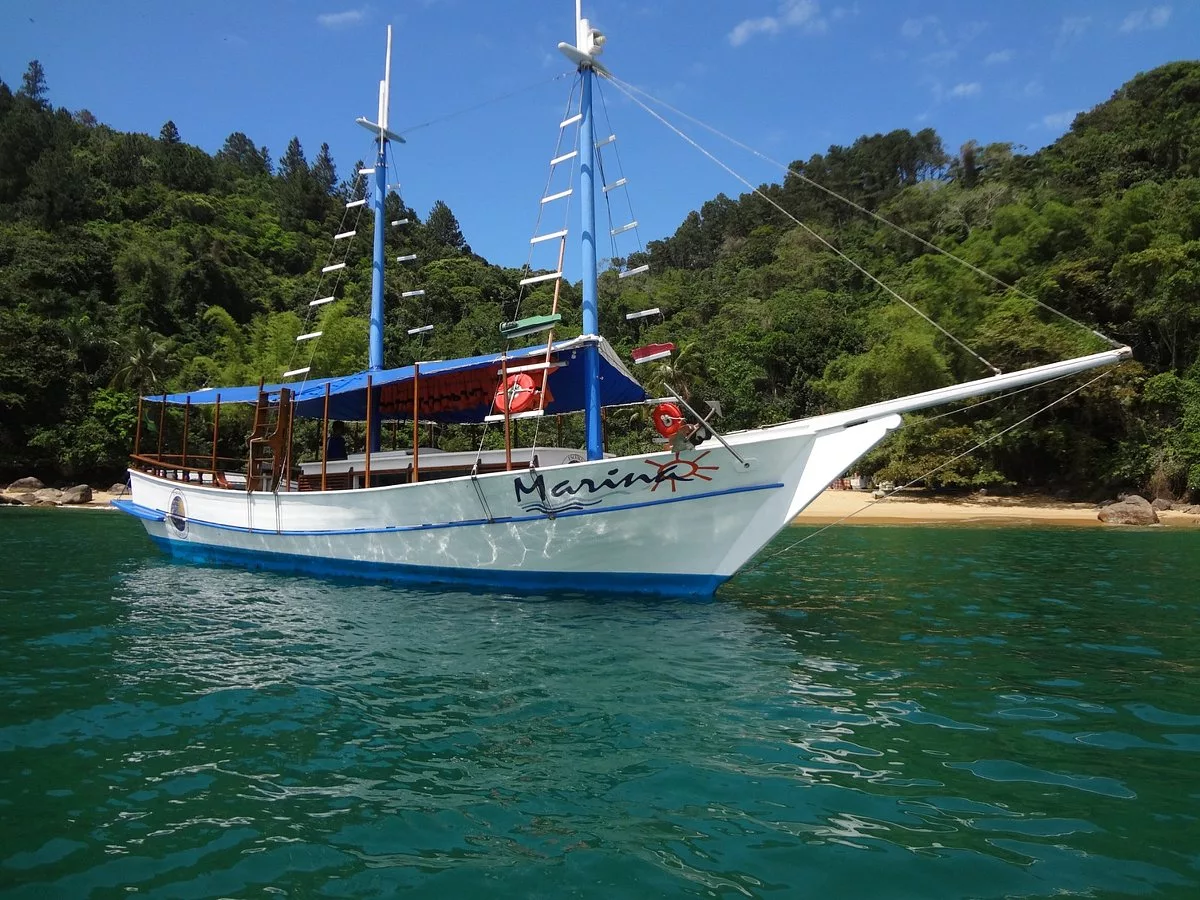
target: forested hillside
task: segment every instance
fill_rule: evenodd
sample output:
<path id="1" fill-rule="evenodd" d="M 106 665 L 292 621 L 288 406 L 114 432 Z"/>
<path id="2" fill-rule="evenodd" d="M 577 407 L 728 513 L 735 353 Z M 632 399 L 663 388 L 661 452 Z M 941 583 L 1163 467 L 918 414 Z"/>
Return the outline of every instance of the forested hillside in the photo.
<path id="1" fill-rule="evenodd" d="M 1140 75 L 1075 123 L 1055 145 L 1029 155 L 1008 143 L 947 149 L 932 130 L 878 134 L 792 164 L 793 174 L 761 190 L 991 362 L 1009 370 L 1108 347 L 1088 331 L 1034 305 L 1033 297 L 1131 346 L 1137 360 L 929 479 L 933 488 L 1007 483 L 1099 495 L 1123 487 L 1200 491 L 1200 63 L 1180 62 Z M 308 161 L 297 139 L 275 161 L 246 134 L 232 133 L 215 157 L 186 143 L 170 121 L 156 137 L 116 132 L 87 112 L 53 108 L 42 68 L 34 62 L 15 91 L 0 81 L 0 475 L 99 476 L 119 472 L 131 444 L 136 394 L 277 379 L 295 360 L 295 343 L 331 244 L 353 186 L 340 178 L 325 145 Z M 721 194 L 687 217 L 673 236 L 649 244 L 650 275 L 621 281 L 608 271 L 601 280 L 601 327 L 622 352 L 651 340 L 673 340 L 682 350 L 646 376 L 722 402 L 727 429 L 835 409 L 989 374 L 981 364 L 815 241 L 763 196 L 749 192 L 734 200 Z M 387 215 L 413 222 L 389 233 L 390 251 L 419 254 L 418 265 L 388 273 L 387 365 L 501 349 L 497 323 L 513 313 L 521 272 L 491 265 L 471 252 L 451 211 L 441 202 L 421 218 L 392 195 Z M 999 401 L 913 422 L 868 460 L 867 468 L 895 481 L 915 477 L 1087 380 L 1079 377 Z M 365 367 L 370 240 L 356 239 L 336 302 L 320 308 L 314 376 Z M 984 278 L 867 214 L 875 213 L 1000 279 Z M 631 450 L 650 432 L 642 420 L 609 431 L 616 451 Z M 629 325 L 625 312 L 661 307 L 664 320 Z M 567 335 L 578 330 L 578 292 L 566 290 Z M 524 301 L 522 314 L 543 311 L 549 288 Z M 812 187 L 808 178 L 855 201 L 859 211 Z M 401 291 L 424 288 L 423 305 L 399 302 Z M 432 335 L 409 338 L 408 327 L 435 323 Z M 356 228 L 368 234 L 371 213 L 363 212 Z"/>

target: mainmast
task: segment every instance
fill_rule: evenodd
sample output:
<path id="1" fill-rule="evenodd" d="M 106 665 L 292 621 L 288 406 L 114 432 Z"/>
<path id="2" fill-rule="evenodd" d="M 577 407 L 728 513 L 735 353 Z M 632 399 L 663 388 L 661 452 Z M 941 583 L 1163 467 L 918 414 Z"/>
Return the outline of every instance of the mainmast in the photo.
<path id="1" fill-rule="evenodd" d="M 593 124 L 592 81 L 596 72 L 606 72 L 594 59 L 601 51 L 606 38 L 581 15 L 581 0 L 576 0 L 576 44 L 559 43 L 558 48 L 568 59 L 577 64 L 582 81 L 580 135 L 580 181 L 582 216 L 582 329 L 584 335 L 599 336 L 598 313 L 596 219 L 594 186 L 596 149 Z M 585 395 L 585 427 L 587 460 L 595 460 L 603 458 L 602 433 L 600 414 L 599 349 L 595 343 L 586 346 L 584 353 Z"/>
<path id="2" fill-rule="evenodd" d="M 374 218 L 374 234 L 372 276 L 372 295 L 369 328 L 369 370 L 380 371 L 384 364 L 384 349 L 383 332 L 384 326 L 385 218 L 384 206 L 387 190 L 387 147 L 389 140 L 404 143 L 404 138 L 388 130 L 392 36 L 392 27 L 388 25 L 384 78 L 379 84 L 377 123 L 361 117 L 355 122 L 376 134 L 377 152 L 374 168 L 365 172 L 374 176 L 372 202 Z M 372 450 L 379 450 L 380 432 L 378 410 L 367 410 L 371 420 Z"/>

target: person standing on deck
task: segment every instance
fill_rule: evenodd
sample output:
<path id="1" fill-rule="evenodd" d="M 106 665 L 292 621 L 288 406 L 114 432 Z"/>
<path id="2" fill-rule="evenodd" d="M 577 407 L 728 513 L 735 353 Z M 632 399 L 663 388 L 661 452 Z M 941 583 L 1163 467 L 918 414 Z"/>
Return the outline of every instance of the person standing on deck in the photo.
<path id="1" fill-rule="evenodd" d="M 343 460 L 347 459 L 347 450 L 345 438 L 345 427 L 343 421 L 335 421 L 331 428 L 331 432 L 327 440 L 325 450 L 327 461 Z"/>

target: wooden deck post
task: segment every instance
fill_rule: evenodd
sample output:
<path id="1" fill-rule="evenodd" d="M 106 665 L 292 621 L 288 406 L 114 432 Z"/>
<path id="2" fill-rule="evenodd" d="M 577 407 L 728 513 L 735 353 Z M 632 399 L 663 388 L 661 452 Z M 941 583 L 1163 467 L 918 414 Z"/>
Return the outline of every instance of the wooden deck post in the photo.
<path id="1" fill-rule="evenodd" d="M 510 407 L 508 391 L 507 358 L 507 351 L 502 357 L 502 371 L 501 394 L 504 398 L 504 427 L 506 471 L 512 471 L 511 447 L 511 424 Z"/>
<path id="2" fill-rule="evenodd" d="M 164 392 L 161 399 L 161 403 L 159 421 L 159 430 L 156 455 L 160 464 L 162 463 L 163 444 L 165 429 L 166 395 Z"/>
<path id="3" fill-rule="evenodd" d="M 185 399 L 185 406 L 183 428 L 181 460 L 183 480 L 190 481 L 187 470 L 187 453 L 188 433 L 190 421 L 190 394 Z"/>
<path id="4" fill-rule="evenodd" d="M 211 459 L 211 466 L 214 486 L 217 482 L 219 428 L 221 395 L 218 393 L 215 400 L 213 422 L 212 450 Z"/>
<path id="5" fill-rule="evenodd" d="M 413 429 L 412 482 L 417 483 L 419 479 L 419 363 L 414 362 L 413 396 Z"/>
<path id="6" fill-rule="evenodd" d="M 366 384 L 366 425 L 365 458 L 364 487 L 370 488 L 371 474 L 372 413 L 372 376 L 368 374 Z"/>
<path id="7" fill-rule="evenodd" d="M 283 477 L 285 492 L 290 492 L 290 471 L 292 467 L 293 453 L 294 415 L 295 392 L 290 392 L 288 397 L 286 419 L 287 435 L 282 478 Z"/>
<path id="8" fill-rule="evenodd" d="M 324 406 L 321 436 L 321 491 L 327 490 L 327 470 L 328 426 L 330 394 L 330 383 L 326 380 L 324 395 Z"/>
<path id="9" fill-rule="evenodd" d="M 140 456 L 140 442 L 142 429 L 143 407 L 143 399 L 139 394 L 137 408 L 137 418 L 135 434 L 134 451 L 134 456 Z"/>

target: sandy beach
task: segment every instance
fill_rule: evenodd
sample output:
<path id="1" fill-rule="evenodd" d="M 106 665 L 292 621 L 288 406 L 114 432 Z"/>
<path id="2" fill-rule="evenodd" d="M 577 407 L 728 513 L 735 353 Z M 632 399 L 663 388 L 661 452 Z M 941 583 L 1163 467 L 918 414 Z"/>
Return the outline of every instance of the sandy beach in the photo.
<path id="1" fill-rule="evenodd" d="M 876 502 L 870 493 L 850 490 L 827 490 L 794 520 L 796 525 L 824 525 L 844 519 L 851 524 L 917 525 L 921 524 L 1036 525 L 1104 526 L 1098 519 L 1098 508 L 1095 504 L 1064 501 L 1037 495 L 1020 495 L 1004 497 L 973 496 L 961 498 L 933 497 L 918 491 L 901 493 Z M 1158 513 L 1161 525 L 1173 527 L 1200 527 L 1200 516 L 1169 510 Z"/>

